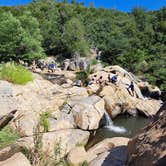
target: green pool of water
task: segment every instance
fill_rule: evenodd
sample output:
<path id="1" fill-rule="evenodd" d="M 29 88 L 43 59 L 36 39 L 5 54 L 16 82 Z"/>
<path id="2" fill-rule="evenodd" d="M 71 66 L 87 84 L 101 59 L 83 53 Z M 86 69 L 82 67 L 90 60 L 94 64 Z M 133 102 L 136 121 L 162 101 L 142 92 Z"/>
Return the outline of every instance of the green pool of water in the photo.
<path id="1" fill-rule="evenodd" d="M 134 136 L 139 130 L 147 125 L 150 121 L 151 120 L 141 116 L 135 117 L 124 115 L 121 116 L 118 116 L 117 118 L 113 120 L 114 125 L 117 126 L 122 127 L 126 129 L 126 132 L 121 133 L 113 131 L 108 128 L 101 128 L 97 130 L 95 135 L 92 135 L 87 146 L 87 148 L 90 147 L 95 144 L 101 141 L 106 138 L 119 137 L 126 137 L 130 138 Z"/>

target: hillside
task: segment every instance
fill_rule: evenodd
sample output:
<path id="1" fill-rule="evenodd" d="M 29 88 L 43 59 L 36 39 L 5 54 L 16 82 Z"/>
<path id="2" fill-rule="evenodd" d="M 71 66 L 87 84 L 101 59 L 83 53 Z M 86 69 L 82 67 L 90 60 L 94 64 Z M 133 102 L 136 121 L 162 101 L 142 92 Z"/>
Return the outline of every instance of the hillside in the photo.
<path id="1" fill-rule="evenodd" d="M 102 61 L 107 64 L 114 65 L 120 65 L 126 69 L 140 76 L 151 83 L 158 86 L 164 91 L 166 87 L 165 57 L 166 47 L 166 9 L 164 6 L 161 10 L 148 12 L 143 8 L 133 8 L 132 13 L 127 13 L 114 10 L 105 9 L 101 8 L 97 9 L 92 6 L 88 8 L 79 3 L 73 2 L 73 4 L 65 3 L 58 3 L 53 0 L 38 0 L 25 6 L 7 7 L 0 7 L 0 44 L 0 61 L 8 61 L 12 59 L 13 61 L 23 60 L 29 62 L 35 59 L 50 55 L 60 55 L 64 58 L 73 56 L 74 52 L 78 52 L 83 56 L 88 56 L 89 48 L 97 48 L 102 51 Z M 11 40 L 11 35 L 13 36 Z"/>

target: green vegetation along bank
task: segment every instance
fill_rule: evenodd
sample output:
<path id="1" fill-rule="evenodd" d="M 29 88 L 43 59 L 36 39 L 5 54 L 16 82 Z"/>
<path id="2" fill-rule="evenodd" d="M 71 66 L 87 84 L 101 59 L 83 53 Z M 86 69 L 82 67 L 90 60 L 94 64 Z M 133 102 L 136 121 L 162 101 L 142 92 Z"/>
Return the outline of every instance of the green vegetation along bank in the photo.
<path id="1" fill-rule="evenodd" d="M 20 59 L 29 62 L 35 59 L 50 55 L 61 55 L 65 57 L 71 57 L 72 54 L 77 51 L 83 56 L 88 55 L 89 49 L 96 47 L 100 50 L 102 50 L 102 61 L 112 65 L 113 64 L 117 64 L 133 72 L 154 84 L 158 85 L 162 90 L 166 90 L 166 72 L 165 68 L 166 54 L 166 7 L 164 7 L 158 11 L 147 11 L 143 8 L 135 8 L 129 13 L 121 12 L 116 10 L 112 10 L 101 8 L 97 9 L 92 6 L 88 8 L 81 4 L 74 1 L 72 4 L 64 2 L 65 3 L 59 3 L 53 0 L 36 0 L 26 6 L 6 7 L 0 7 L 0 61 L 8 61 L 12 60 L 17 61 Z"/>

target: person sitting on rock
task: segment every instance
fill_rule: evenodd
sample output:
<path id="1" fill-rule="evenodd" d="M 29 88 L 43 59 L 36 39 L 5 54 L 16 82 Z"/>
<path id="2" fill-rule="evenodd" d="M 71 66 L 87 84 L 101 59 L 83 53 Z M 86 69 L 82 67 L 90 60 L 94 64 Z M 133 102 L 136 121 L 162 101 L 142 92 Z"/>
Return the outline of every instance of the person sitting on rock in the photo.
<path id="1" fill-rule="evenodd" d="M 96 83 L 96 82 L 93 77 L 89 82 L 88 85 L 91 85 Z"/>
<path id="2" fill-rule="evenodd" d="M 92 78 L 94 81 L 95 84 L 97 81 L 97 75 L 94 75 Z"/>
<path id="3" fill-rule="evenodd" d="M 118 75 L 114 75 L 113 77 L 112 75 L 111 82 L 114 84 L 116 84 Z"/>
<path id="4" fill-rule="evenodd" d="M 132 80 L 128 88 L 126 89 L 128 90 L 130 94 L 130 95 L 134 96 L 134 84 Z M 129 91 L 130 89 L 132 91 Z"/>
<path id="5" fill-rule="evenodd" d="M 104 85 L 105 81 L 103 80 L 103 76 L 100 76 L 100 77 L 97 82 L 98 84 L 103 85 Z"/>
<path id="6" fill-rule="evenodd" d="M 54 63 L 50 63 L 52 64 L 48 64 L 48 69 L 52 71 L 53 72 L 54 72 L 56 67 Z"/>
<path id="7" fill-rule="evenodd" d="M 75 84 L 73 85 L 75 86 L 82 87 L 83 85 L 82 81 L 80 80 L 76 80 Z"/>

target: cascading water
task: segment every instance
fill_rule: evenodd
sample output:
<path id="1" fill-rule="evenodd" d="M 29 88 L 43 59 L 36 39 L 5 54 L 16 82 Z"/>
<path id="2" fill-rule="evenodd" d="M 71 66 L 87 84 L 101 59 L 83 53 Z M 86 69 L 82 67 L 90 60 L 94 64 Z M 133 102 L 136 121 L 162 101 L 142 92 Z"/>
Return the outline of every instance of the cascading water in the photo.
<path id="1" fill-rule="evenodd" d="M 105 111 L 105 115 L 106 123 L 105 127 L 112 131 L 114 131 L 116 133 L 124 133 L 128 131 L 123 127 L 119 126 L 115 126 L 113 123 L 113 122 L 110 117 L 108 113 Z"/>

